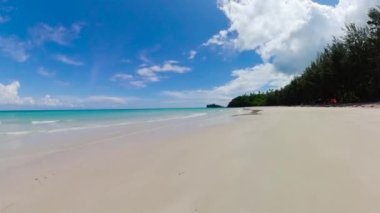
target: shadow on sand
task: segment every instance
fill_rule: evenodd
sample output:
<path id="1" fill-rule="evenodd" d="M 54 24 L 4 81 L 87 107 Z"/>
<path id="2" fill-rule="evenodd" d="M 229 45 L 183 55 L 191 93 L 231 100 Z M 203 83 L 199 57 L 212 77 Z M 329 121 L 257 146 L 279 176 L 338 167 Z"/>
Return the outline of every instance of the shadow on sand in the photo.
<path id="1" fill-rule="evenodd" d="M 234 117 L 239 116 L 246 116 L 253 115 L 257 115 L 263 110 L 252 109 L 254 110 L 250 109 L 243 109 L 251 112 L 246 113 L 233 115 Z"/>

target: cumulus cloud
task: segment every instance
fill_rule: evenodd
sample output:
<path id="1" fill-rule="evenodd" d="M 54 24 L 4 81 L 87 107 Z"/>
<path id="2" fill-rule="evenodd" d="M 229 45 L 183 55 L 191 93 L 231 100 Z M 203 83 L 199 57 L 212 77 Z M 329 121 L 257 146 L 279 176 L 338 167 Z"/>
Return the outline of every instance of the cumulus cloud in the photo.
<path id="1" fill-rule="evenodd" d="M 55 72 L 49 71 L 45 68 L 43 67 L 39 67 L 37 70 L 37 74 L 38 74 L 44 77 L 50 78 L 54 76 L 55 76 Z"/>
<path id="2" fill-rule="evenodd" d="M 206 104 L 212 102 L 221 104 L 225 104 L 235 96 L 250 92 L 256 92 L 262 88 L 272 89 L 281 87 L 289 83 L 293 79 L 293 75 L 288 75 L 277 71 L 274 65 L 267 63 L 250 68 L 235 70 L 232 73 L 233 80 L 232 80 L 224 85 L 218 86 L 208 90 L 200 90 L 178 91 L 167 91 L 163 92 L 163 95 L 176 99 L 185 100 L 189 101 L 189 103 L 194 102 L 201 104 Z"/>
<path id="3" fill-rule="evenodd" d="M 40 104 L 44 106 L 51 106 L 55 107 L 57 106 L 61 106 L 64 104 L 59 99 L 51 97 L 50 95 L 46 95 L 46 96 L 42 98 Z"/>
<path id="4" fill-rule="evenodd" d="M 189 67 L 181 66 L 180 67 L 179 62 L 173 60 L 169 60 L 164 62 L 163 65 L 145 66 L 142 67 L 137 70 L 137 74 L 142 78 L 147 81 L 152 82 L 156 82 L 160 81 L 160 76 L 157 74 L 162 73 L 169 73 L 169 72 L 182 74 L 190 71 L 191 70 Z"/>
<path id="5" fill-rule="evenodd" d="M 64 108 L 96 108 L 115 107 L 126 106 L 129 100 L 136 100 L 132 98 L 119 97 L 113 96 L 106 96 L 102 95 L 98 96 L 78 97 L 74 96 L 63 96 L 55 97 L 47 95 L 37 101 L 34 106 L 41 107 Z"/>
<path id="6" fill-rule="evenodd" d="M 54 97 L 49 95 L 44 96 L 36 105 L 44 107 L 65 108 L 98 108 L 113 107 L 117 107 L 126 106 L 130 100 L 131 101 L 136 99 L 131 97 L 125 98 L 127 97 L 106 96 L 102 95 L 94 96 L 83 97 L 69 96 Z"/>
<path id="7" fill-rule="evenodd" d="M 256 51 L 261 57 L 264 62 L 272 62 L 280 71 L 289 73 L 300 72 L 304 69 L 324 46 L 332 40 L 333 36 L 339 36 L 343 34 L 343 29 L 346 23 L 355 23 L 362 24 L 366 22 L 368 9 L 379 4 L 379 0 L 340 0 L 338 4 L 334 6 L 323 5 L 309 0 L 268 0 L 264 1 L 256 0 L 219 0 L 219 7 L 225 14 L 230 21 L 230 25 L 228 29 L 221 30 L 220 32 L 208 40 L 204 45 L 207 46 L 214 45 L 232 48 L 239 51 Z"/>
<path id="8" fill-rule="evenodd" d="M 84 64 L 83 62 L 78 60 L 62 54 L 59 54 L 54 57 L 57 61 L 70 65 L 77 66 L 83 66 Z"/>
<path id="9" fill-rule="evenodd" d="M 149 66 L 145 64 L 140 65 L 135 74 L 133 75 L 125 73 L 116 73 L 111 76 L 109 80 L 115 82 L 121 83 L 122 86 L 127 84 L 133 87 L 142 88 L 146 87 L 148 83 L 158 82 L 164 77 L 161 73 L 173 73 L 182 74 L 190 71 L 191 68 L 179 65 L 179 61 L 169 60 L 160 65 L 153 65 Z"/>
<path id="10" fill-rule="evenodd" d="M 257 91 L 261 88 L 265 87 L 269 89 L 278 88 L 284 86 L 290 82 L 293 76 L 282 73 L 277 71 L 275 66 L 269 63 L 258 65 L 252 68 L 247 68 L 238 70 L 234 70 L 232 73 L 233 80 L 224 85 L 214 88 L 215 92 L 227 95 L 237 95 L 246 92 L 253 92 Z"/>
<path id="11" fill-rule="evenodd" d="M 34 99 L 30 97 L 20 97 L 18 91 L 21 85 L 20 84 L 18 81 L 14 81 L 7 85 L 5 85 L 0 83 L 0 104 L 5 105 L 18 105 L 27 104 L 31 105 L 35 103 Z"/>
<path id="12" fill-rule="evenodd" d="M 224 104 L 231 100 L 231 97 L 218 93 L 213 89 L 208 90 L 198 89 L 198 90 L 176 91 L 166 91 L 162 92 L 162 95 L 167 97 L 170 98 L 170 102 L 176 104 L 181 104 L 188 107 L 195 106 L 203 106 L 210 103 Z"/>
<path id="13" fill-rule="evenodd" d="M 46 42 L 52 42 L 56 43 L 60 45 L 68 45 L 74 40 L 78 38 L 81 31 L 84 25 L 83 23 L 74 23 L 69 27 L 68 27 L 61 25 L 51 26 L 45 23 L 40 23 L 35 26 L 29 29 L 29 32 L 32 38 L 32 40 L 35 44 L 40 45 Z"/>
<path id="14" fill-rule="evenodd" d="M 188 59 L 191 60 L 192 60 L 196 57 L 197 53 L 197 51 L 193 50 L 192 49 L 189 53 Z"/>
<path id="15" fill-rule="evenodd" d="M 208 46 L 215 45 L 226 46 L 231 43 L 228 38 L 228 35 L 229 31 L 227 30 L 220 30 L 219 33 L 211 37 L 208 41 L 203 44 L 203 46 Z"/>
<path id="16" fill-rule="evenodd" d="M 28 44 L 22 41 L 21 41 L 14 36 L 8 37 L 4 37 L 0 36 L 0 51 L 5 55 L 19 62 L 25 62 L 29 57 L 28 53 L 27 55 Z"/>
<path id="17" fill-rule="evenodd" d="M 218 0 L 219 8 L 223 11 L 230 22 L 229 28 L 220 31 L 203 44 L 203 46 L 217 46 L 239 52 L 248 51 L 254 51 L 262 58 L 262 63 L 253 67 L 232 71 L 232 80 L 223 85 L 207 90 L 173 91 L 167 91 L 162 94 L 171 97 L 175 100 L 184 101 L 188 100 L 197 101 L 201 104 L 209 103 L 213 101 L 218 103 L 225 104 L 234 96 L 259 90 L 280 88 L 288 83 L 298 74 L 304 70 L 323 48 L 327 44 L 336 36 L 343 36 L 345 23 L 356 23 L 360 25 L 366 22 L 368 9 L 379 4 L 379 0 L 340 0 L 336 6 L 330 6 L 319 4 L 310 0 Z"/>
<path id="18" fill-rule="evenodd" d="M 112 96 L 98 95 L 85 97 L 63 96 L 55 97 L 50 95 L 46 95 L 41 98 L 31 97 L 22 97 L 18 94 L 21 87 L 20 81 L 14 81 L 8 84 L 0 84 L 0 106 L 5 107 L 12 107 L 16 106 L 22 108 L 93 108 L 116 107 L 121 107 L 125 106 L 130 102 L 136 101 L 140 99 L 133 97 L 122 97 Z"/>

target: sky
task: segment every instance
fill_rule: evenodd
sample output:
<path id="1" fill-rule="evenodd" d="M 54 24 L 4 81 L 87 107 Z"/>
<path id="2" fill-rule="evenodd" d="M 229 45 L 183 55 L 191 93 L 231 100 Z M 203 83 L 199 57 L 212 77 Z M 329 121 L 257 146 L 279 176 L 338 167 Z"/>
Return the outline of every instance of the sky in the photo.
<path id="1" fill-rule="evenodd" d="M 333 38 L 343 36 L 345 23 L 353 23 L 362 25 L 366 22 L 368 9 L 380 4 L 380 0 L 197 0 L 71 0 L 59 1 L 37 0 L 0 0 L 0 109 L 91 108 L 149 108 L 172 107 L 201 107 L 211 103 L 226 105 L 233 97 L 247 93 L 281 88 L 302 72 Z"/>

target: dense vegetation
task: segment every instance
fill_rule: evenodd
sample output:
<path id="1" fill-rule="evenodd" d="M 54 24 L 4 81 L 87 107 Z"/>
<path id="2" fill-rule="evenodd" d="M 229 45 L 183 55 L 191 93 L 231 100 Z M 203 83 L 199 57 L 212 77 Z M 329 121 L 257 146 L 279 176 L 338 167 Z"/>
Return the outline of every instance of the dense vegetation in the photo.
<path id="1" fill-rule="evenodd" d="M 265 93 L 254 93 L 241 96 L 234 99 L 229 103 L 229 107 L 258 106 L 289 105 L 307 105 L 333 103 L 337 102 L 342 103 L 369 102 L 380 101 L 380 7 L 369 10 L 369 20 L 365 27 L 359 27 L 353 24 L 347 25 L 345 36 L 339 39 L 335 38 L 332 42 L 304 72 L 301 76 L 297 77 L 288 85 L 281 89 L 268 91 Z"/>
<path id="2" fill-rule="evenodd" d="M 210 104 L 206 106 L 208 107 L 206 108 L 222 108 L 224 107 L 216 104 Z"/>

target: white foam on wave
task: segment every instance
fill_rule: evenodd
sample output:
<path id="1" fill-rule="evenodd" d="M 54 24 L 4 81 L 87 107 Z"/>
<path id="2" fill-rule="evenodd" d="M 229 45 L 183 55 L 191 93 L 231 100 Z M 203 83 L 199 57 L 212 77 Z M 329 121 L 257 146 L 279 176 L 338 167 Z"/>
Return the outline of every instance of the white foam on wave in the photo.
<path id="1" fill-rule="evenodd" d="M 76 130 L 83 130 L 88 129 L 90 128 L 85 126 L 83 127 L 73 127 L 65 128 L 55 129 L 43 131 L 39 131 L 41 132 L 52 133 L 64 132 Z"/>
<path id="2" fill-rule="evenodd" d="M 34 125 L 46 124 L 50 124 L 59 122 L 59 120 L 44 120 L 38 121 L 39 120 L 35 121 L 30 122 Z"/>
<path id="3" fill-rule="evenodd" d="M 24 135 L 32 133 L 29 131 L 16 131 L 14 132 L 9 132 L 3 133 L 6 135 Z"/>
<path id="4" fill-rule="evenodd" d="M 63 132 L 79 130 L 84 130 L 100 128 L 104 128 L 117 126 L 121 126 L 128 125 L 132 124 L 132 122 L 126 122 L 122 123 L 113 124 L 103 125 L 91 125 L 87 126 L 75 127 L 62 128 L 58 129 L 47 130 L 44 132 L 51 133 Z"/>
<path id="5" fill-rule="evenodd" d="M 112 127 L 129 125 L 133 124 L 144 123 L 165 122 L 166 121 L 177 120 L 188 119 L 200 117 L 207 115 L 207 113 L 192 113 L 194 114 L 187 115 L 170 117 L 145 121 L 141 120 L 141 121 L 128 122 L 114 123 L 105 124 L 101 124 L 95 125 L 97 124 L 90 125 L 65 127 L 52 129 L 43 129 L 31 131 L 20 131 L 8 132 L 2 134 L 9 135 L 24 135 L 34 133 L 55 133 L 71 131 L 87 130 L 91 129 L 104 128 Z M 32 125 L 41 125 L 52 124 L 60 122 L 59 120 L 36 120 L 31 122 Z"/>

